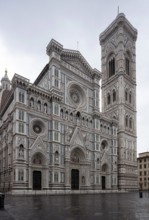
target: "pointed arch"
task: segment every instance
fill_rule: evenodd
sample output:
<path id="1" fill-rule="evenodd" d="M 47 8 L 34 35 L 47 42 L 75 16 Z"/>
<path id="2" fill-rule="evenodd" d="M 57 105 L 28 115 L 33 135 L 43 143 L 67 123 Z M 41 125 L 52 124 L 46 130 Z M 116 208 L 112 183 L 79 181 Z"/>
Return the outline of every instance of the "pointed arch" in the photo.
<path id="1" fill-rule="evenodd" d="M 106 163 L 105 162 L 102 166 L 102 172 L 107 172 L 108 170 L 108 164 Z"/>
<path id="2" fill-rule="evenodd" d="M 48 111 L 48 106 L 46 102 L 44 104 L 44 113 L 47 113 Z"/>
<path id="3" fill-rule="evenodd" d="M 32 96 L 30 99 L 30 107 L 33 108 L 34 108 L 34 98 Z"/>
<path id="4" fill-rule="evenodd" d="M 125 118 L 125 127 L 128 127 L 128 115 L 126 115 Z"/>
<path id="5" fill-rule="evenodd" d="M 132 129 L 133 127 L 133 121 L 131 116 L 129 119 L 129 128 Z"/>
<path id="6" fill-rule="evenodd" d="M 39 100 L 38 99 L 37 106 L 38 111 L 41 111 L 41 101 Z"/>
<path id="7" fill-rule="evenodd" d="M 62 119 L 63 117 L 63 113 L 64 115 L 63 110 L 62 108 L 60 111 L 60 115 Z"/>
<path id="8" fill-rule="evenodd" d="M 57 151 L 55 151 L 54 158 L 54 160 L 56 164 L 59 163 L 59 152 Z"/>
<path id="9" fill-rule="evenodd" d="M 127 50 L 125 54 L 125 72 L 129 77 L 131 70 L 131 54 L 129 50 Z"/>
<path id="10" fill-rule="evenodd" d="M 71 111 L 70 116 L 70 120 L 73 121 L 73 113 Z"/>
<path id="11" fill-rule="evenodd" d="M 80 162 L 85 160 L 85 154 L 81 148 L 80 147 L 76 147 L 72 149 L 71 154 L 71 162 L 77 163 L 81 163 Z"/>
<path id="12" fill-rule="evenodd" d="M 66 111 L 65 114 L 65 119 L 68 120 L 68 111 Z"/>
<path id="13" fill-rule="evenodd" d="M 111 103 L 111 96 L 109 92 L 108 91 L 107 98 L 107 104 L 110 105 Z"/>
<path id="14" fill-rule="evenodd" d="M 32 164 L 35 165 L 42 165 L 40 166 L 45 165 L 46 161 L 46 159 L 44 155 L 40 152 L 36 152 L 32 157 Z"/>
<path id="15" fill-rule="evenodd" d="M 112 92 L 113 102 L 116 102 L 116 90 L 114 88 Z"/>
<path id="16" fill-rule="evenodd" d="M 130 90 L 129 95 L 129 102 L 131 105 L 132 101 L 132 92 Z"/>
<path id="17" fill-rule="evenodd" d="M 126 87 L 125 92 L 125 100 L 127 103 L 128 99 L 128 89 Z"/>
<path id="18" fill-rule="evenodd" d="M 113 76 L 114 74 L 115 76 L 115 54 L 112 52 L 111 52 L 108 57 L 107 62 L 108 70 L 109 78 Z"/>

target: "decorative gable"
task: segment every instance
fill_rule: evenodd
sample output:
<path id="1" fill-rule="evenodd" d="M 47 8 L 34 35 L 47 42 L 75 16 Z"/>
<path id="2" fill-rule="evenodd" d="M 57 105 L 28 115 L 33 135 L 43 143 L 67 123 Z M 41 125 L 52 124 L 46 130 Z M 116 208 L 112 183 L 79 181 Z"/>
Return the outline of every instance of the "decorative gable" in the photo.
<path id="1" fill-rule="evenodd" d="M 88 69 L 85 68 L 82 64 L 80 60 L 76 58 L 72 59 L 67 59 L 69 60 L 65 59 L 63 60 L 65 61 L 74 67 L 82 72 L 86 73 L 87 72 L 88 74 Z"/>
<path id="2" fill-rule="evenodd" d="M 85 147 L 84 139 L 83 135 L 81 131 L 77 126 L 74 132 L 70 141 L 70 143 L 72 146 L 76 145 L 77 146 L 78 145 L 84 147 Z"/>
<path id="3" fill-rule="evenodd" d="M 39 152 L 45 155 L 46 157 L 47 150 L 45 145 L 40 136 L 36 138 L 36 139 L 31 146 L 31 155 L 30 153 L 31 156 L 36 153 Z"/>

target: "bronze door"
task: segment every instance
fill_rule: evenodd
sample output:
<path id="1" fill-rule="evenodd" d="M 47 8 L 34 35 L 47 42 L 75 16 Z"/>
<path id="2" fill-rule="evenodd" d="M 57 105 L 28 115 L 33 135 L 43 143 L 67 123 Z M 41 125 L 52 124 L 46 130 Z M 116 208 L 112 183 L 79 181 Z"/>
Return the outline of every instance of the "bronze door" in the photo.
<path id="1" fill-rule="evenodd" d="M 71 189 L 74 190 L 78 190 L 79 188 L 79 170 L 75 169 L 72 169 L 71 174 Z"/>
<path id="2" fill-rule="evenodd" d="M 102 176 L 102 189 L 104 190 L 106 187 L 106 177 L 104 176 Z"/>
<path id="3" fill-rule="evenodd" d="M 33 190 L 41 190 L 41 171 L 33 171 Z"/>

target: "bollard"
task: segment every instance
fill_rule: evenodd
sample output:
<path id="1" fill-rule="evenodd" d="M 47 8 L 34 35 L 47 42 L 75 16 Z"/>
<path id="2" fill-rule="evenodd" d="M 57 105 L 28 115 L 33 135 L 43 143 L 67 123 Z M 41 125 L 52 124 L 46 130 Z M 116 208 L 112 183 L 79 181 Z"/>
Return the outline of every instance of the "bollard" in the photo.
<path id="1" fill-rule="evenodd" d="M 0 209 L 4 209 L 4 199 L 5 197 L 4 193 L 0 193 Z"/>
<path id="2" fill-rule="evenodd" d="M 139 197 L 142 198 L 143 198 L 143 192 L 141 191 L 139 191 Z"/>

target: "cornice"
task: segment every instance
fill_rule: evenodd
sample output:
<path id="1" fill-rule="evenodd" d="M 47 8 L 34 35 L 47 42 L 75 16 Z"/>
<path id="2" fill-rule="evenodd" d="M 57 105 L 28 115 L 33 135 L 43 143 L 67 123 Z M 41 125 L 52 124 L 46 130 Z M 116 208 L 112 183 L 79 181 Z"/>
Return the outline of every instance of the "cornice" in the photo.
<path id="1" fill-rule="evenodd" d="M 61 60 L 65 61 L 69 60 L 73 60 L 78 59 L 84 67 L 89 74 L 93 77 L 96 75 L 99 78 L 101 78 L 101 74 L 99 70 L 95 69 L 94 70 L 83 56 L 78 50 L 75 50 L 63 48 L 63 45 L 62 45 L 58 42 L 56 40 L 52 39 L 48 45 L 46 49 L 47 54 L 50 56 L 51 53 L 54 52 L 55 52 L 60 55 L 61 59 Z"/>
<path id="2" fill-rule="evenodd" d="M 104 42 L 106 38 L 107 39 L 109 36 L 110 34 L 111 36 L 111 32 L 114 32 L 117 28 L 122 27 L 123 27 L 129 32 L 135 42 L 137 38 L 137 29 L 133 27 L 131 23 L 129 22 L 125 16 L 125 14 L 121 13 L 119 14 L 118 14 L 116 18 L 105 30 L 106 31 L 104 31 L 100 34 L 99 39 L 101 46 Z"/>
<path id="3" fill-rule="evenodd" d="M 14 74 L 13 78 L 12 79 L 12 88 L 18 87 L 22 87 L 20 88 L 24 89 L 28 86 L 29 82 L 29 79 L 26 78 L 18 74 Z"/>
<path id="4" fill-rule="evenodd" d="M 54 51 L 58 53 L 62 53 L 61 52 L 63 48 L 63 45 L 62 45 L 57 41 L 53 39 L 51 39 L 51 40 L 47 46 L 46 49 L 47 56 L 48 55 L 52 52 L 50 51 Z"/>
<path id="5" fill-rule="evenodd" d="M 63 97 L 61 92 L 56 90 L 57 89 L 47 90 L 40 87 L 35 86 L 34 84 L 30 84 L 27 89 L 27 92 L 31 94 L 38 95 L 48 99 L 54 99 L 58 101 L 61 101 Z"/>

